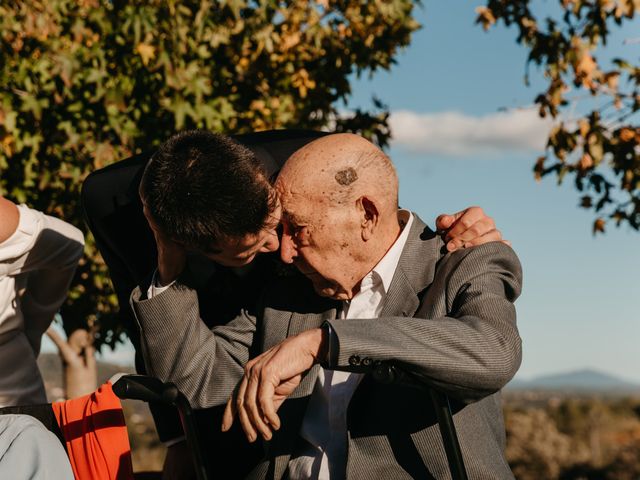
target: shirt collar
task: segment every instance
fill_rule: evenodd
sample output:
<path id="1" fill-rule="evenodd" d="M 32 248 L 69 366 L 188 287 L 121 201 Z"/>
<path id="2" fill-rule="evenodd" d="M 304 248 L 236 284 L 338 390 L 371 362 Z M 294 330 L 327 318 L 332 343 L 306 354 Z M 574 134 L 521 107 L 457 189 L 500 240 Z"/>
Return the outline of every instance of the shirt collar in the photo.
<path id="1" fill-rule="evenodd" d="M 384 288 L 385 294 L 389 289 L 403 250 L 408 238 L 410 229 L 414 218 L 413 214 L 407 210 L 399 210 L 398 215 L 402 231 L 394 243 L 384 256 L 372 270 L 373 278 L 374 282 L 381 281 Z"/>

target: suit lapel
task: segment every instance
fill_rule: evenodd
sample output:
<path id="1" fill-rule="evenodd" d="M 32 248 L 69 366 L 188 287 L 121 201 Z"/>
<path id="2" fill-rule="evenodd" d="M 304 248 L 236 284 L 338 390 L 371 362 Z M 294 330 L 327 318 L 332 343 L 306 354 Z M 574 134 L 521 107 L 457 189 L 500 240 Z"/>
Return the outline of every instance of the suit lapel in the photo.
<path id="1" fill-rule="evenodd" d="M 419 307 L 421 294 L 429 286 L 433 280 L 436 265 L 441 255 L 441 249 L 444 242 L 414 213 L 414 218 L 409 235 L 384 302 L 380 317 L 399 316 L 412 316 Z"/>

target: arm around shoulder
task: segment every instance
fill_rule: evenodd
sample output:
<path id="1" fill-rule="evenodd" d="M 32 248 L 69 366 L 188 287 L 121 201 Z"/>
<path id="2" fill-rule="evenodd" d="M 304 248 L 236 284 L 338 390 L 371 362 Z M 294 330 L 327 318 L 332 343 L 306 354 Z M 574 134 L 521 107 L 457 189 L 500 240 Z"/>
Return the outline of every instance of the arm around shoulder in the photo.
<path id="1" fill-rule="evenodd" d="M 337 340 L 338 351 L 334 368 L 375 373 L 377 367 L 392 367 L 401 371 L 400 379 L 409 378 L 441 390 L 463 401 L 473 401 L 500 390 L 513 376 L 521 363 L 521 340 L 517 329 L 514 302 L 520 293 L 522 273 L 519 261 L 511 248 L 499 242 L 493 242 L 475 248 L 462 250 L 446 255 L 439 263 L 433 280 L 423 297 L 419 308 L 411 315 L 362 320 L 356 319 L 331 321 Z"/>

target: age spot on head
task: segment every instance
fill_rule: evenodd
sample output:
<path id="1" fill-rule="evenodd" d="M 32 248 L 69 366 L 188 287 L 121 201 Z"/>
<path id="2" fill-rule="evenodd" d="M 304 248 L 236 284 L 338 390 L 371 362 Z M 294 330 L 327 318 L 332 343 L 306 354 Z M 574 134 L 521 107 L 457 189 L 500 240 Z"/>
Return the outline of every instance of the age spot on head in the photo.
<path id="1" fill-rule="evenodd" d="M 358 177 L 356 172 L 353 168 L 349 167 L 336 173 L 335 179 L 340 185 L 347 186 L 351 184 L 356 181 Z"/>

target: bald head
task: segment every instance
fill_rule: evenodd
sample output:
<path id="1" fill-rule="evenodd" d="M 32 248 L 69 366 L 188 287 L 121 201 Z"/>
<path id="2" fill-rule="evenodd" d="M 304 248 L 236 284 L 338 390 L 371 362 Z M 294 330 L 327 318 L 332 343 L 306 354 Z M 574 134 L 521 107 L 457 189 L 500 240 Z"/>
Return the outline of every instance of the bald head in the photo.
<path id="1" fill-rule="evenodd" d="M 336 134 L 320 138 L 306 145 L 289 158 L 280 173 L 276 183 L 282 205 L 284 230 L 281 246 L 281 255 L 285 262 L 293 263 L 312 280 L 317 292 L 322 295 L 344 300 L 352 297 L 358 289 L 361 280 L 379 261 L 397 238 L 400 230 L 398 222 L 398 177 L 389 158 L 376 146 L 361 137 L 351 134 Z"/>
<path id="2" fill-rule="evenodd" d="M 318 201 L 329 201 L 335 204 L 342 204 L 353 201 L 363 195 L 375 197 L 387 214 L 395 215 L 397 209 L 398 187 L 397 174 L 389 158 L 376 146 L 362 137 L 352 134 L 336 134 L 323 137 L 308 144 L 292 155 L 285 165 L 280 174 L 278 183 L 290 194 L 301 194 Z"/>

